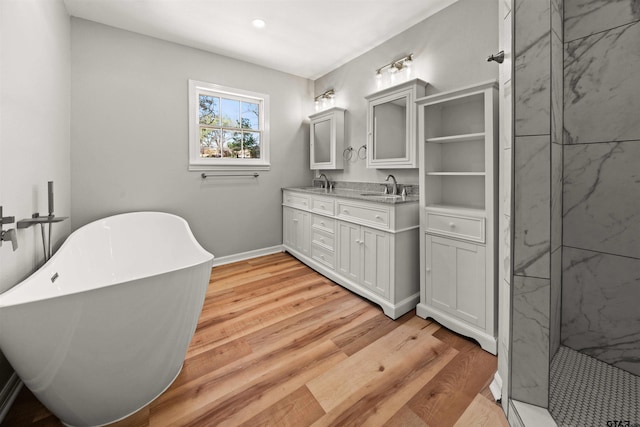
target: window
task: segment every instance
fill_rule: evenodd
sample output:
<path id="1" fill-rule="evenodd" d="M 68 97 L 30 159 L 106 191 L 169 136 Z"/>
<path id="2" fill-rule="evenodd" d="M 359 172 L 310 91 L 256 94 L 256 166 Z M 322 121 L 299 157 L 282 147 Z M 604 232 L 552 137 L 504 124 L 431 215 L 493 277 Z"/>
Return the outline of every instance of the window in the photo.
<path id="1" fill-rule="evenodd" d="M 268 170 L 270 166 L 269 160 L 268 95 L 199 81 L 189 80 L 189 170 Z"/>

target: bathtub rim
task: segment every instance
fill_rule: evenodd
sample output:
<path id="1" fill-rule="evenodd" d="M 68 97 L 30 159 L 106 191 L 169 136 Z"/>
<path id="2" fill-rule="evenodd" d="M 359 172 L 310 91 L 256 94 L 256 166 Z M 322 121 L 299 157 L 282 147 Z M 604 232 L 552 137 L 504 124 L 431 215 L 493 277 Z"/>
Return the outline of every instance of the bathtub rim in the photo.
<path id="1" fill-rule="evenodd" d="M 195 237 L 188 222 L 180 216 L 175 214 L 158 211 L 133 211 L 112 215 L 92 221 L 73 231 L 48 261 L 28 276 L 7 290 L 0 294 L 0 309 L 4 308 L 15 307 L 25 304 L 42 301 L 90 292 L 95 290 L 133 282 L 140 279 L 157 277 L 168 273 L 180 271 L 198 266 L 208 262 L 212 264 L 215 256 L 205 249 L 202 246 Z M 22 296 L 15 296 L 16 293 L 23 288 L 30 286 L 32 281 L 37 280 L 38 273 L 43 274 L 45 269 L 54 263 L 59 255 L 65 247 L 70 244 L 73 236 L 85 228 L 110 219 L 125 216 L 134 216 L 148 214 L 177 218 L 183 223 L 191 241 L 204 258 L 196 262 L 190 263 L 186 263 L 178 268 L 168 269 L 162 269 L 152 274 L 135 276 L 124 280 L 114 281 L 102 286 L 76 290 L 69 290 L 58 294 L 42 296 L 36 296 L 28 299 Z"/>

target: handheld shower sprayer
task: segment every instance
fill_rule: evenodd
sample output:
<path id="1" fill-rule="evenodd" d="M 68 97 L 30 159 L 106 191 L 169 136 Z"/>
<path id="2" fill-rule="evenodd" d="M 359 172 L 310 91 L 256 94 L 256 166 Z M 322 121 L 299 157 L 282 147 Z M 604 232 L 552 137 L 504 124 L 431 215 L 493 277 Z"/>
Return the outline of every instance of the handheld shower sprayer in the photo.
<path id="1" fill-rule="evenodd" d="M 48 216 L 52 218 L 54 217 L 54 206 L 53 185 L 53 181 L 48 181 Z"/>

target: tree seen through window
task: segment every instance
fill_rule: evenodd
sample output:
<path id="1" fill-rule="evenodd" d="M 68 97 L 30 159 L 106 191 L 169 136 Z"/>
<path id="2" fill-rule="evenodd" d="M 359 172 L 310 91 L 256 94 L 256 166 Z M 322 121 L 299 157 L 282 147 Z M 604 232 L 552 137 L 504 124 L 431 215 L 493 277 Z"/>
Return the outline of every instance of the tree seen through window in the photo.
<path id="1" fill-rule="evenodd" d="M 199 94 L 200 158 L 237 158 L 260 159 L 260 138 L 262 130 L 260 126 L 260 111 L 259 104 L 235 99 Z"/>

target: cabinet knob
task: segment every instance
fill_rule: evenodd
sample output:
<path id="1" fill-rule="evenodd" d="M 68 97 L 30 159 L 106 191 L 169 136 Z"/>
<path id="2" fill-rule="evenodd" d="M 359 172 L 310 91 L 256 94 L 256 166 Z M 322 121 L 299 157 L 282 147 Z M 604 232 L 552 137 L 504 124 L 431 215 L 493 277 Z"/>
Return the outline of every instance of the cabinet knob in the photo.
<path id="1" fill-rule="evenodd" d="M 320 257 L 323 261 L 325 259 L 324 255 L 321 255 Z"/>
<path id="2" fill-rule="evenodd" d="M 297 219 L 293 219 L 293 222 L 299 222 L 299 220 Z"/>
<path id="3" fill-rule="evenodd" d="M 455 228 L 455 224 L 454 222 L 450 222 L 449 225 L 450 228 Z"/>
<path id="4" fill-rule="evenodd" d="M 427 267 L 426 270 L 427 273 L 430 273 L 431 272 L 431 268 L 429 267 Z"/>
<path id="5" fill-rule="evenodd" d="M 382 218 L 380 215 L 375 215 L 375 218 L 379 220 L 383 219 Z"/>
<path id="6" fill-rule="evenodd" d="M 350 212 L 346 209 L 343 209 L 343 213 L 347 214 Z"/>
<path id="7" fill-rule="evenodd" d="M 325 209 L 325 205 L 321 204 L 323 205 L 320 205 L 320 208 Z"/>
<path id="8" fill-rule="evenodd" d="M 324 238 L 320 238 L 320 240 L 319 238 L 320 242 L 324 243 Z"/>
<path id="9" fill-rule="evenodd" d="M 322 221 L 319 223 L 323 226 L 325 226 L 325 223 Z"/>

